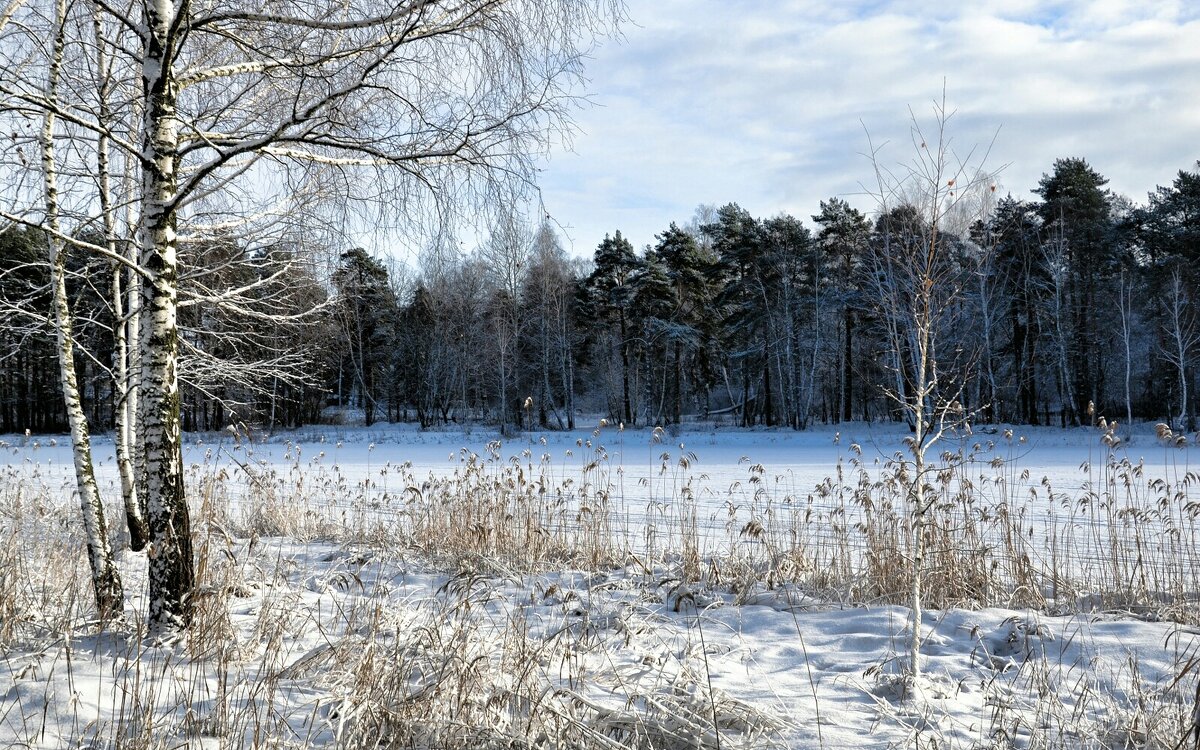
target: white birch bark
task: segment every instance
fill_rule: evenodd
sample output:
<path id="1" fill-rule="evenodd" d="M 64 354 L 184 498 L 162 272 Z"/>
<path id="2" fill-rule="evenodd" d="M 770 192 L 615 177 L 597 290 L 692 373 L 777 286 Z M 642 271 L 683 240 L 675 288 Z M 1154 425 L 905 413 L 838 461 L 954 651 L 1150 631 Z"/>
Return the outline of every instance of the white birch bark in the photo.
<path id="1" fill-rule="evenodd" d="M 76 376 L 72 320 L 66 288 L 67 247 L 60 237 L 55 132 L 58 85 L 64 52 L 66 0 L 58 0 L 55 5 L 55 33 L 48 75 L 47 98 L 50 103 L 43 118 L 41 143 L 45 207 L 51 265 L 54 311 L 60 379 L 72 440 L 72 456 L 95 598 L 102 619 L 121 614 L 123 607 L 123 586 L 113 557 L 103 505 L 95 478 L 88 425 Z"/>
<path id="2" fill-rule="evenodd" d="M 1131 390 L 1132 362 L 1132 279 L 1123 271 L 1119 281 L 1120 309 L 1122 328 L 1122 340 L 1124 348 L 1124 396 L 1126 411 L 1126 423 L 1127 429 L 1132 428 L 1132 399 Z"/>
<path id="3" fill-rule="evenodd" d="M 145 547 L 148 539 L 148 531 L 135 480 L 131 445 L 133 434 L 133 408 L 123 280 L 126 270 L 122 264 L 112 261 L 110 302 L 114 318 L 114 392 L 116 397 L 114 435 L 116 459 L 131 549 L 138 552 Z M 101 129 L 97 135 L 97 186 L 106 246 L 114 257 L 120 252 L 117 239 L 116 220 L 110 174 L 111 167 L 109 135 Z M 98 7 L 94 7 L 93 25 L 99 94 L 98 115 L 102 126 L 113 121 L 109 105 L 111 82 L 110 60 L 106 53 L 107 42 L 104 34 L 102 16 Z"/>
<path id="4" fill-rule="evenodd" d="M 1057 353 L 1057 362 L 1059 373 L 1061 406 L 1064 416 L 1068 410 L 1072 415 L 1072 424 L 1078 424 L 1079 416 L 1074 412 L 1075 396 L 1073 389 L 1074 378 L 1070 360 L 1070 333 L 1063 321 L 1069 307 L 1065 298 L 1069 292 L 1066 280 L 1066 270 L 1062 245 L 1057 241 L 1052 241 L 1046 249 L 1047 260 L 1052 284 L 1052 322 Z"/>
<path id="5" fill-rule="evenodd" d="M 1177 430 L 1183 431 L 1188 429 L 1189 382 L 1188 371 L 1194 349 L 1200 344 L 1200 330 L 1188 305 L 1186 286 L 1180 268 L 1174 268 L 1168 283 L 1166 304 L 1167 312 L 1166 332 L 1167 336 L 1167 345 L 1163 348 L 1166 360 L 1174 367 L 1178 385 L 1179 411 L 1174 425 Z"/>
<path id="6" fill-rule="evenodd" d="M 875 147 L 871 151 L 879 191 L 876 197 L 881 214 L 888 215 L 892 196 L 902 196 L 920 219 L 919 235 L 884 247 L 883 258 L 873 257 L 874 264 L 887 272 L 878 275 L 882 313 L 892 338 L 898 368 L 911 365 L 912 386 L 906 391 L 902 376 L 898 380 L 896 392 L 890 395 L 904 411 L 913 429 L 910 446 L 913 474 L 909 483 L 906 519 L 910 564 L 908 599 L 911 608 L 908 677 L 918 690 L 922 679 L 923 616 L 925 559 L 924 532 L 930 522 L 934 498 L 927 497 L 926 475 L 940 465 L 929 459 L 930 451 L 950 429 L 965 424 L 966 417 L 960 403 L 963 383 L 944 388 L 939 383 L 938 342 L 948 335 L 946 317 L 962 287 L 948 258 L 950 238 L 946 223 L 964 211 L 963 199 L 991 182 L 986 173 L 953 155 L 945 128 L 952 113 L 946 108 L 944 92 L 941 102 L 934 105 L 935 130 L 928 139 L 911 113 L 913 145 L 918 153 L 899 181 L 880 165 Z M 906 364 L 900 350 L 901 336 L 907 337 L 911 362 Z M 891 229 L 885 225 L 883 242 L 887 242 Z"/>
<path id="7" fill-rule="evenodd" d="M 144 100 L 141 252 L 140 263 L 146 274 L 142 287 L 140 311 L 141 401 L 142 438 L 146 475 L 146 508 L 150 537 L 149 560 L 149 618 L 153 627 L 185 627 L 190 623 L 191 603 L 187 600 L 195 584 L 190 523 L 183 483 L 178 362 L 179 347 L 177 313 L 178 273 L 175 200 L 177 191 L 176 157 L 179 141 L 176 113 L 177 86 L 170 72 L 172 31 L 176 10 L 171 0 L 154 0 L 144 5 L 146 42 L 143 64 Z"/>
<path id="8" fill-rule="evenodd" d="M 25 18 L 0 45 L 0 91 L 7 111 L 50 122 L 83 134 L 68 153 L 79 158 L 58 175 L 65 204 L 81 219 L 100 204 L 90 148 L 112 148 L 112 175 L 134 168 L 139 174 L 108 208 L 139 216 L 136 243 L 105 217 L 107 234 L 122 241 L 100 245 L 50 228 L 39 205 L 5 206 L 4 218 L 51 232 L 56 241 L 136 270 L 125 281 L 128 359 L 124 374 L 124 444 L 121 476 L 129 496 L 144 504 L 149 533 L 150 620 L 159 625 L 187 625 L 194 573 L 180 449 L 180 348 L 199 349 L 179 332 L 180 227 L 188 242 L 202 243 L 213 236 L 201 217 L 230 213 L 245 234 L 266 227 L 274 239 L 309 228 L 299 207 L 355 213 L 355 206 L 372 208 L 386 229 L 428 231 L 433 216 L 461 215 L 459 200 L 489 212 L 498 194 L 533 193 L 534 155 L 550 148 L 552 136 L 567 129 L 583 55 L 592 40 L 621 17 L 620 5 L 602 0 L 549 0 L 535 4 L 501 0 L 341 3 L 336 0 L 192 4 L 189 0 L 145 0 L 125 6 L 95 1 L 80 8 L 97 9 L 109 43 L 101 45 L 116 78 L 115 124 L 102 122 L 92 85 L 94 32 L 84 23 L 58 23 L 59 55 L 65 38 L 71 75 L 63 78 L 62 101 L 47 101 L 43 82 L 29 77 L 25 51 L 42 61 L 54 24 L 41 9 Z M 254 290 L 213 289 L 182 302 L 242 309 Z M 466 363 L 455 363 L 444 385 L 444 399 L 467 390 Z M 23 160 L 19 143 L 7 148 Z M 82 432 L 76 447 L 87 450 Z"/>

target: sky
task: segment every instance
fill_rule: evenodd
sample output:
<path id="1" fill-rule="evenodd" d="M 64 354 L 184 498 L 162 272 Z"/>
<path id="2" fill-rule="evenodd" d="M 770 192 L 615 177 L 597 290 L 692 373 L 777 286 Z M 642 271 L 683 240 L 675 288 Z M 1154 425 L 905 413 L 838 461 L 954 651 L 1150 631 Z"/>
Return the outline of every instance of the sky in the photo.
<path id="1" fill-rule="evenodd" d="M 1109 189 L 1144 204 L 1147 193 L 1200 160 L 1200 3 L 1110 0 L 962 0 L 726 1 L 706 0 L 626 0 L 629 17 L 620 39 L 603 44 L 586 64 L 588 105 L 578 113 L 571 147 L 555 149 L 545 164 L 541 182 L 545 207 L 561 227 L 571 253 L 590 256 L 605 234 L 620 230 L 637 248 L 649 243 L 673 221 L 685 224 L 700 204 L 738 203 L 760 218 L 787 211 L 809 223 L 821 200 L 838 195 L 866 212 L 876 205 L 863 187 L 874 183 L 867 135 L 878 148 L 880 164 L 890 167 L 911 161 L 910 108 L 924 127 L 932 124 L 933 105 L 945 89 L 951 146 L 959 156 L 987 154 L 986 169 L 999 170 L 998 189 L 1025 199 L 1058 157 L 1083 157 L 1109 181 Z"/>

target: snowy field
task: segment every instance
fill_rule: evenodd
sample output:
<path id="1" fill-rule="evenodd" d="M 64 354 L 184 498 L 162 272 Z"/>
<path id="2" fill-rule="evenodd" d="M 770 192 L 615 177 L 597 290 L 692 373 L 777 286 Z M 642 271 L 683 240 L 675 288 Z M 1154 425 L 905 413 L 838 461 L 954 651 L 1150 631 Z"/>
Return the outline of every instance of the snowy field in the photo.
<path id="1" fill-rule="evenodd" d="M 0 745 L 35 747 L 947 747 L 1174 747 L 1191 719 L 1200 656 L 1196 446 L 1165 447 L 1145 425 L 1113 453 L 1094 430 L 1023 429 L 961 436 L 938 448 L 968 456 L 930 483 L 943 498 L 930 546 L 924 680 L 915 686 L 903 679 L 909 612 L 904 606 L 903 475 L 889 461 L 904 445 L 902 428 L 852 425 L 806 432 L 705 430 L 670 433 L 613 429 L 525 435 L 500 442 L 489 431 L 423 432 L 407 428 L 309 429 L 290 434 L 194 436 L 186 446 L 202 584 L 194 633 L 166 643 L 138 631 L 144 599 L 144 558 L 123 554 L 129 616 L 97 632 L 71 525 L 70 454 L 64 439 L 8 437 L 0 509 L 0 597 Z M 98 439 L 100 482 L 110 500 L 116 497 L 111 444 Z"/>

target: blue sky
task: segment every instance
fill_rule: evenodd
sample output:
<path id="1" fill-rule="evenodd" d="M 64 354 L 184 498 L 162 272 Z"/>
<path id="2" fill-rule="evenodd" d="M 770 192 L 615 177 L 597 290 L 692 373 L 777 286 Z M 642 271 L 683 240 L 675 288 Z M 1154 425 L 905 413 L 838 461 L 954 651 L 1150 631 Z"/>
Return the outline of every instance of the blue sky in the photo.
<path id="1" fill-rule="evenodd" d="M 987 165 L 998 170 L 1000 190 L 1025 198 L 1057 157 L 1082 156 L 1110 180 L 1110 188 L 1143 203 L 1148 192 L 1200 158 L 1200 11 L 1185 2 L 979 0 L 975 2 L 868 1 L 824 3 L 804 1 L 629 0 L 623 40 L 604 45 L 587 65 L 591 106 L 580 112 L 571 149 L 555 150 L 541 175 L 546 207 L 565 230 L 570 250 L 589 256 L 605 233 L 619 229 L 640 247 L 673 222 L 686 223 L 699 203 L 738 202 L 759 217 L 787 211 L 807 221 L 822 199 L 839 194 L 866 211 L 873 205 L 860 186 L 871 178 L 864 125 L 876 143 L 888 142 L 881 159 L 892 165 L 910 157 L 908 107 L 925 121 L 945 82 L 948 105 L 957 111 L 949 130 L 958 151 L 995 141 Z"/>

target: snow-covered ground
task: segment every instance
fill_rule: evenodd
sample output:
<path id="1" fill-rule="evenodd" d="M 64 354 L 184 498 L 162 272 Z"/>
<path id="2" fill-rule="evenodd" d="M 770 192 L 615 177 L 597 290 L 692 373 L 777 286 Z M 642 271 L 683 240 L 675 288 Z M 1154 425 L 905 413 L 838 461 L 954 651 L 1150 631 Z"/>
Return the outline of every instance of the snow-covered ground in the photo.
<path id="1" fill-rule="evenodd" d="M 0 677 L 0 739 L 7 746 L 70 747 L 83 740 L 128 733 L 131 747 L 149 725 L 153 747 L 329 746 L 353 734 L 351 710 L 377 722 L 374 689 L 420 704 L 432 668 L 446 669 L 456 658 L 475 659 L 466 697 L 442 696 L 445 701 L 461 700 L 500 733 L 522 729 L 508 702 L 540 696 L 540 722 L 553 712 L 639 747 L 718 747 L 714 734 L 701 745 L 690 735 L 716 712 L 722 747 L 889 747 L 931 741 L 942 747 L 1112 747 L 1173 745 L 1191 708 L 1192 674 L 1173 684 L 1197 650 L 1197 633 L 1168 623 L 1138 621 L 1114 615 L 1055 616 L 994 608 L 933 613 L 926 629 L 925 682 L 914 696 L 901 681 L 908 611 L 894 606 L 830 606 L 787 588 L 757 593 L 738 603 L 728 596 L 697 596 L 672 579 L 658 581 L 620 571 L 588 574 L 573 572 L 482 582 L 420 570 L 409 563 L 322 543 L 303 545 L 269 539 L 256 551 L 234 550 L 245 573 L 221 635 L 232 653 L 222 670 L 191 654 L 186 642 L 165 645 L 118 632 L 6 652 Z M 677 744 L 638 744 L 615 728 L 639 725 L 646 736 L 662 725 L 681 735 Z"/>
<path id="2" fill-rule="evenodd" d="M 376 539 L 242 537 L 213 522 L 200 528 L 213 556 L 198 635 L 165 644 L 137 632 L 145 560 L 130 553 L 121 558 L 130 597 L 130 619 L 99 634 L 78 622 L 69 634 L 49 621 L 24 628 L 44 636 L 12 639 L 0 659 L 0 743 L 5 746 L 304 747 L 377 740 L 454 747 L 502 746 L 497 738 L 518 736 L 543 747 L 994 747 L 1173 747 L 1191 718 L 1200 638 L 1193 587 L 1153 593 L 1179 595 L 1168 622 L 1153 607 L 1087 606 L 1088 589 L 1069 602 L 1047 590 L 1041 609 L 969 605 L 928 613 L 923 655 L 927 678 L 915 687 L 903 680 L 909 610 L 813 585 L 821 570 L 788 582 L 742 578 L 716 566 L 754 557 L 762 542 L 742 525 L 757 518 L 790 529 L 831 530 L 861 517 L 835 486 L 839 461 L 845 478 L 856 476 L 855 461 L 877 482 L 906 435 L 894 426 L 851 425 L 805 432 L 692 430 L 676 435 L 614 428 L 523 436 L 500 443 L 487 431 L 424 432 L 404 427 L 311 429 L 262 439 L 227 435 L 192 437 L 185 450 L 194 486 L 229 477 L 228 514 L 288 485 L 322 523 L 410 524 L 414 495 L 441 487 L 430 480 L 464 474 L 469 453 L 484 457 L 478 473 L 504 493 L 516 482 L 575 488 L 572 509 L 608 492 L 620 522 L 612 530 L 634 554 L 604 569 L 519 570 L 501 557 L 460 556 L 449 570 L 442 559 Z M 980 447 L 962 478 L 978 476 L 984 506 L 1008 498 L 1005 512 L 1027 506 L 1032 539 L 1023 546 L 1035 557 L 1050 546 L 1079 553 L 1118 536 L 1094 536 L 1087 523 L 1132 524 L 1153 544 L 1153 508 L 1168 486 L 1180 535 L 1196 500 L 1197 447 L 1165 447 L 1142 425 L 1113 458 L 1138 469 L 1111 468 L 1098 430 L 1019 429 L 1010 441 L 1001 429 L 946 442 L 948 449 Z M 70 497 L 70 455 L 64 439 L 7 437 L 7 485 L 59 498 Z M 648 563 L 646 526 L 679 524 L 678 505 L 695 507 L 699 555 L 709 564 L 698 581 L 685 581 L 670 560 Z M 1144 557 L 1091 571 L 1096 575 L 1155 570 L 1149 546 Z M 98 439 L 101 484 L 114 496 L 111 443 Z M 1110 478 L 1121 500 L 1101 512 L 1090 509 Z M 18 546 L 14 518 L 0 513 L 0 532 Z M 813 515 L 798 526 L 783 520 L 784 506 Z M 70 516 L 41 509 L 47 529 Z M 1086 566 L 1041 555 L 1039 563 Z M 1200 571 L 1185 559 L 1171 571 Z M 459 718 L 438 724 L 439 710 Z M 1144 501 L 1144 514 L 1125 507 Z"/>

